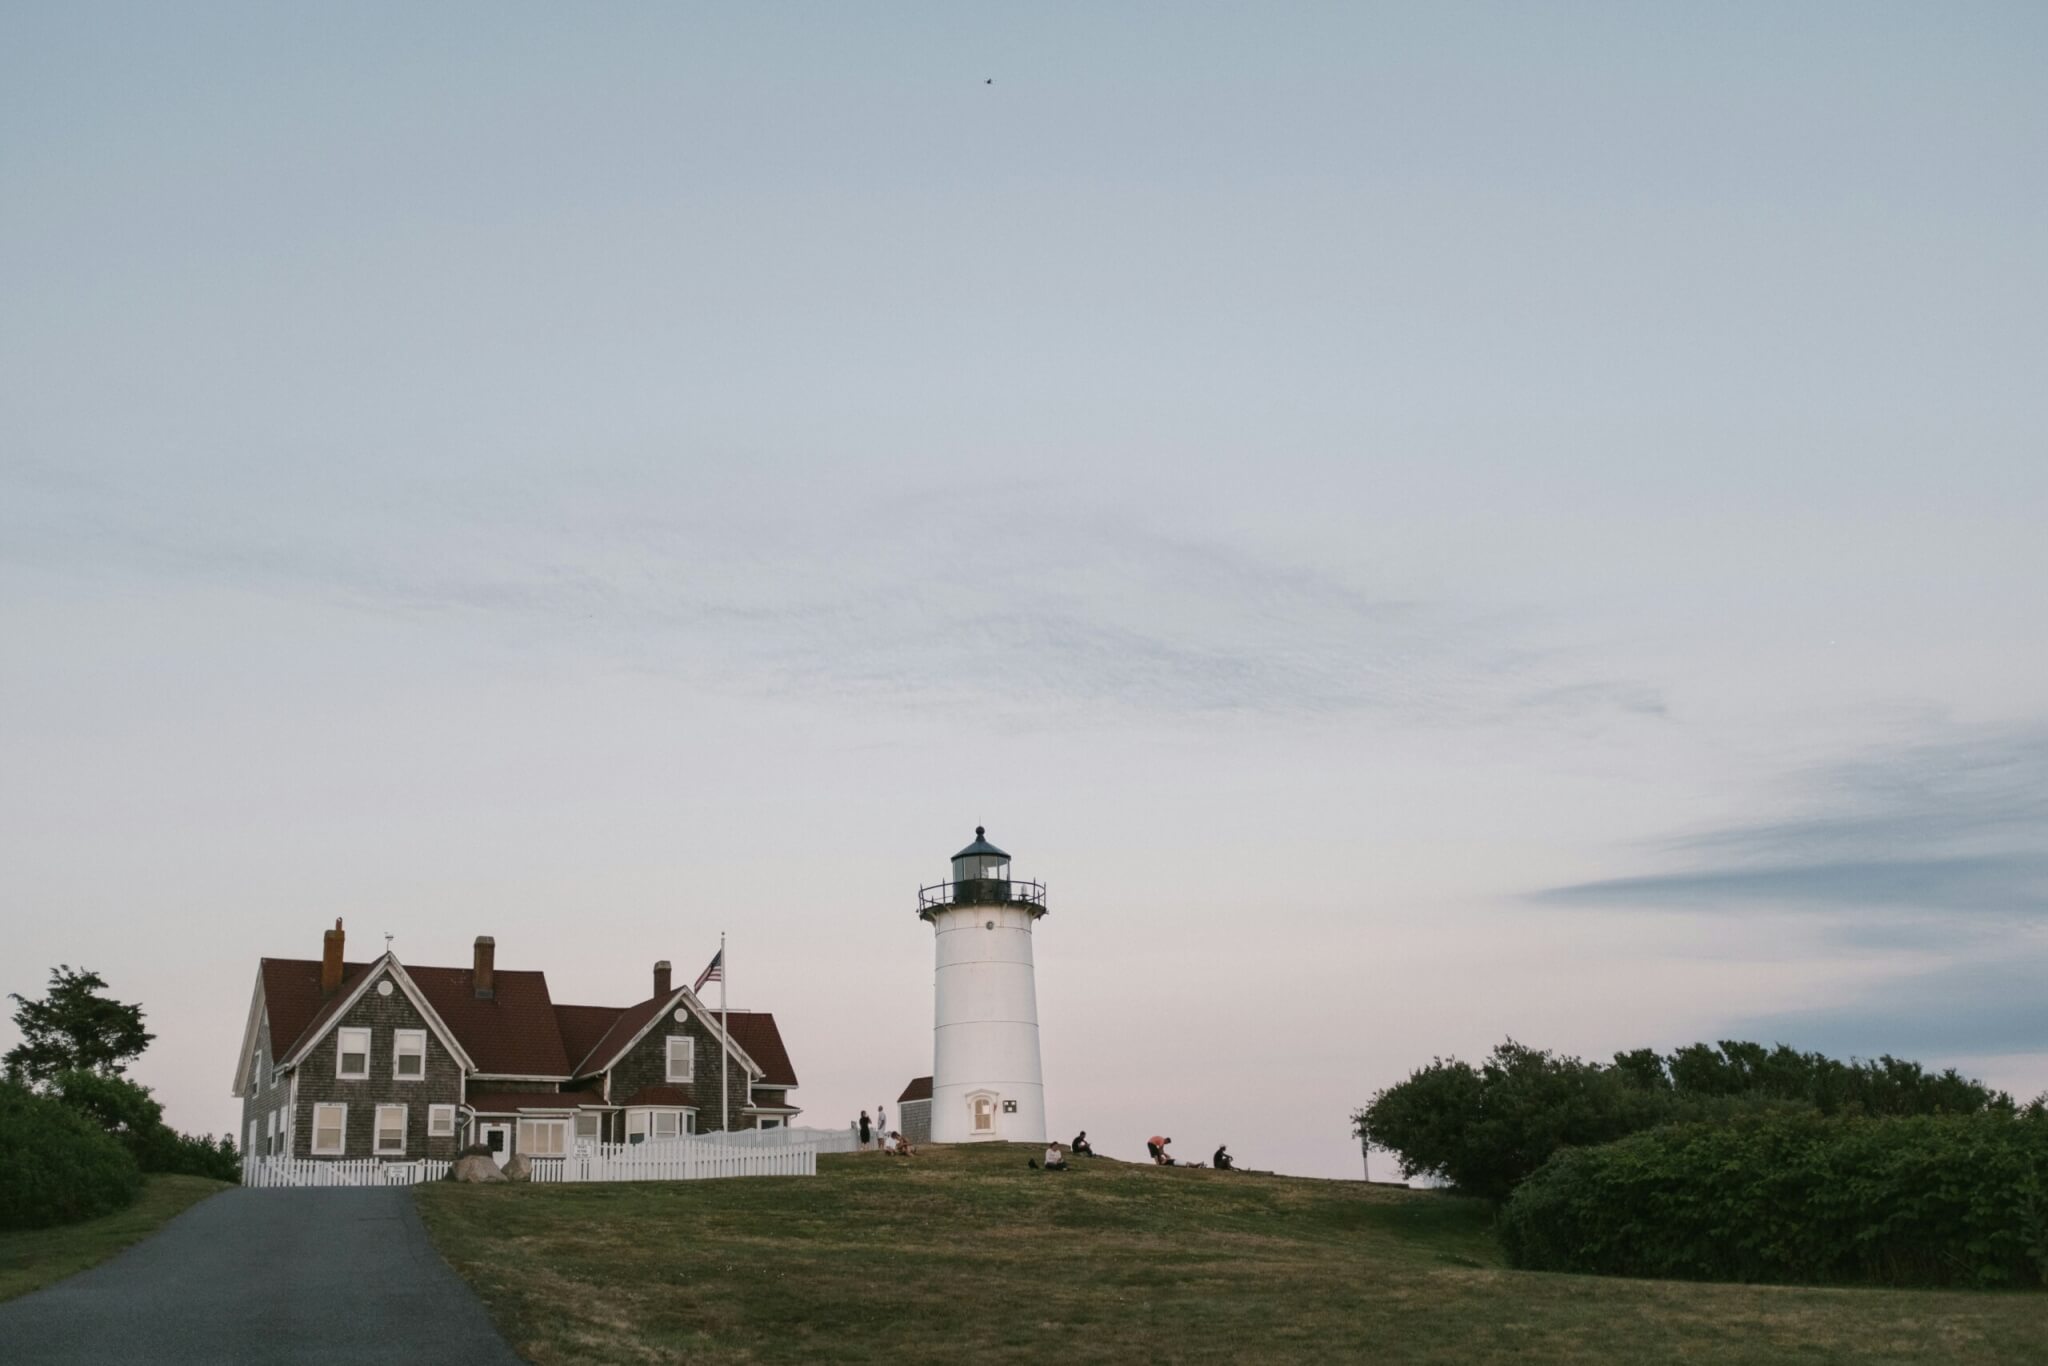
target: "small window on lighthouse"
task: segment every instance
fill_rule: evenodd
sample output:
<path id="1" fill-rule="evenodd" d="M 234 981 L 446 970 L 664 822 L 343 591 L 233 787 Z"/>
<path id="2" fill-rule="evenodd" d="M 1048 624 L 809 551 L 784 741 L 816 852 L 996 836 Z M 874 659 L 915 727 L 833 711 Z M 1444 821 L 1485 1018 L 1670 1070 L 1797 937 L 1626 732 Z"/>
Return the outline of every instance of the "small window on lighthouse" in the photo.
<path id="1" fill-rule="evenodd" d="M 994 1125 L 994 1112 L 991 1097 L 979 1096 L 973 1100 L 973 1128 L 976 1133 L 992 1132 Z"/>

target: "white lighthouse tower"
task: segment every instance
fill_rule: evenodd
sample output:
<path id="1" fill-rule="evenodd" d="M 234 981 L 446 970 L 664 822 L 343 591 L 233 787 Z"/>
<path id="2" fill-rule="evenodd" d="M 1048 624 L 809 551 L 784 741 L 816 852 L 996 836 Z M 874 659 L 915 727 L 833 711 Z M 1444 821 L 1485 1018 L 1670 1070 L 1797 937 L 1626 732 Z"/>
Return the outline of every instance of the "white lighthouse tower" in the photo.
<path id="1" fill-rule="evenodd" d="M 1046 1137 L 1033 956 L 1033 926 L 1046 912 L 1044 884 L 1010 879 L 1010 856 L 986 840 L 984 828 L 976 827 L 976 840 L 953 856 L 951 881 L 920 888 L 919 915 L 936 930 L 935 1031 L 930 1127 L 933 1142 L 1003 1141 L 1043 1144 Z"/>

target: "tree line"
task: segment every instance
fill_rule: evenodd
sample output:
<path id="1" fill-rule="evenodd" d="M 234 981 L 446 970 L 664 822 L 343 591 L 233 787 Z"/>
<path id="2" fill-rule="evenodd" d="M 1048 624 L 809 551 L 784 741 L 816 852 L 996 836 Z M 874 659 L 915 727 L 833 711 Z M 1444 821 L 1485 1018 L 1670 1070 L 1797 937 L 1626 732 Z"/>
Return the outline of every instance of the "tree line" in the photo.
<path id="1" fill-rule="evenodd" d="M 123 1075 L 154 1039 L 139 1004 L 119 1002 L 106 994 L 107 982 L 91 970 L 61 965 L 50 972 L 47 994 L 39 1001 L 11 993 L 21 1041 L 0 1058 L 0 1145 L 9 1155 L 0 1168 L 0 1227 L 35 1227 L 103 1214 L 127 1205 L 140 1190 L 144 1173 L 175 1173 L 238 1181 L 239 1161 L 232 1138 L 182 1134 L 164 1123 L 162 1106 L 147 1088 Z"/>

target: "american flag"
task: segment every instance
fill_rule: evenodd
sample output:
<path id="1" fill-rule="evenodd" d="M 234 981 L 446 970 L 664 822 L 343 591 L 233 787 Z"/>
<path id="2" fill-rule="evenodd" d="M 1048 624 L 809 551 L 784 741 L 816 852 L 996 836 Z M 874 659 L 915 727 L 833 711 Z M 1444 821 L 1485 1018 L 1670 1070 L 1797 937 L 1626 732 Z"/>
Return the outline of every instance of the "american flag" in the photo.
<path id="1" fill-rule="evenodd" d="M 724 981 L 723 948 L 721 948 L 700 975 L 693 988 L 693 992 L 701 992 L 705 985 L 711 981 Z"/>

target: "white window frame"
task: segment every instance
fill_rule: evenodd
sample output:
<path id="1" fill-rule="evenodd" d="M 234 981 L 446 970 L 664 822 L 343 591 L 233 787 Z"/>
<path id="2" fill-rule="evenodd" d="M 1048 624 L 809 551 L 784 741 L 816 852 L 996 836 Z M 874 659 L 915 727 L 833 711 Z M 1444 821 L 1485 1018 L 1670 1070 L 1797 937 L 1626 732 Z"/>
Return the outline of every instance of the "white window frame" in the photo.
<path id="1" fill-rule="evenodd" d="M 647 1139 L 651 1126 L 649 1110 L 637 1108 L 627 1111 L 625 1135 L 625 1142 L 630 1145 L 637 1139 L 643 1142 Z"/>
<path id="2" fill-rule="evenodd" d="M 666 1080 L 671 1083 L 694 1083 L 694 1038 L 686 1033 L 669 1035 L 666 1042 Z M 683 1051 L 683 1067 L 679 1075 L 677 1068 L 677 1043 L 686 1045 Z"/>
<path id="3" fill-rule="evenodd" d="M 428 1106 L 428 1122 L 427 1137 L 432 1138 L 454 1138 L 456 1128 L 456 1106 L 447 1104 L 437 1104 Z"/>
<path id="4" fill-rule="evenodd" d="M 684 1133 L 681 1113 L 674 1109 L 655 1109 L 650 1112 L 650 1138 L 654 1140 L 673 1139 L 682 1137 Z M 668 1132 L 663 1132 L 663 1120 L 668 1122 Z"/>
<path id="5" fill-rule="evenodd" d="M 775 1129 L 783 1126 L 783 1120 L 778 1117 L 760 1117 L 757 1122 L 757 1127 L 763 1130 Z"/>
<path id="6" fill-rule="evenodd" d="M 393 1031 L 392 1073 L 394 1080 L 401 1082 L 416 1082 L 425 1080 L 427 1059 L 427 1031 L 423 1029 L 398 1029 Z M 400 1068 L 400 1058 L 409 1055 L 405 1046 L 410 1041 L 417 1041 L 417 1055 L 419 1059 L 419 1071 L 414 1074 L 405 1074 Z"/>
<path id="7" fill-rule="evenodd" d="M 409 1123 L 409 1107 L 402 1103 L 386 1103 L 375 1106 L 372 1140 L 372 1155 L 379 1157 L 402 1157 L 406 1155 Z M 398 1116 L 398 1146 L 393 1148 L 384 1147 L 384 1116 L 394 1111 Z"/>
<path id="8" fill-rule="evenodd" d="M 316 1156 L 346 1156 L 348 1103 L 342 1102 L 318 1102 L 313 1105 L 312 1130 L 310 1153 Z M 320 1116 L 323 1110 L 339 1111 L 338 1145 L 330 1148 L 320 1146 L 321 1123 Z"/>
<path id="9" fill-rule="evenodd" d="M 367 1027 L 345 1027 L 336 1029 L 336 1078 L 340 1080 L 367 1080 L 370 1076 L 370 1060 L 374 1040 L 373 1030 Z M 363 1059 L 361 1072 L 351 1072 L 344 1070 L 343 1060 L 350 1052 L 359 1052 Z M 361 1036 L 363 1046 L 359 1049 L 350 1049 L 346 1043 L 351 1036 Z"/>
<path id="10" fill-rule="evenodd" d="M 572 1122 L 568 1117 L 540 1116 L 518 1118 L 515 1137 L 516 1152 L 530 1157 L 551 1158 L 565 1156 L 570 1149 Z M 541 1145 L 531 1141 L 544 1128 L 556 1136 L 551 1151 L 539 1151 Z"/>
<path id="11" fill-rule="evenodd" d="M 603 1138 L 603 1112 L 591 1110 L 578 1111 L 574 1119 L 572 1138 L 576 1142 L 601 1142 Z M 582 1130 L 586 1122 L 590 1124 L 592 1132 L 586 1135 Z"/>
<path id="12" fill-rule="evenodd" d="M 253 1156 L 258 1154 L 257 1143 L 258 1121 L 252 1117 L 248 1124 L 248 1132 L 244 1150 L 244 1156 Z"/>

